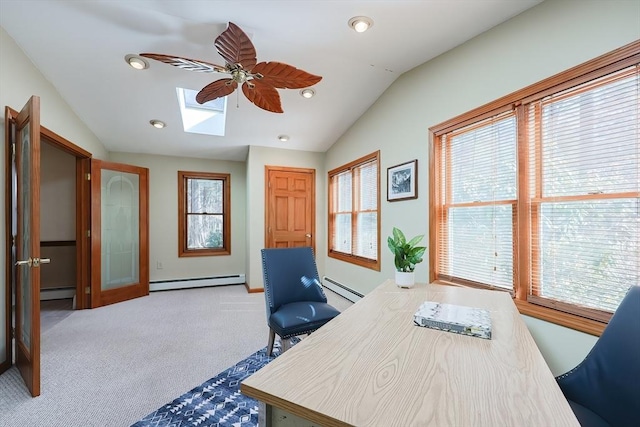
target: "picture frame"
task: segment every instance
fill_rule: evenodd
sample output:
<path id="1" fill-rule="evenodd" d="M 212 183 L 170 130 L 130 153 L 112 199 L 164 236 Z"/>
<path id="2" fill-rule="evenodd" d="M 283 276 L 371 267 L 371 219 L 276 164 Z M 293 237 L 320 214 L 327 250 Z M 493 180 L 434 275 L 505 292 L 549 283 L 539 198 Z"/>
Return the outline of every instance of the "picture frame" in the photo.
<path id="1" fill-rule="evenodd" d="M 404 200 L 416 199 L 418 196 L 417 171 L 418 173 L 417 163 L 417 159 L 387 168 L 387 201 L 392 202 Z"/>

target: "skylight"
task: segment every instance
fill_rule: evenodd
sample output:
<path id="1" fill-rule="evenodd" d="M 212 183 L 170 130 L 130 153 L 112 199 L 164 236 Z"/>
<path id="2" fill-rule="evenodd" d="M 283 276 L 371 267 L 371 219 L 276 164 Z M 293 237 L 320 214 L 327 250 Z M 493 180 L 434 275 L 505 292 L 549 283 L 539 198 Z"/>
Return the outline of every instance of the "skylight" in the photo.
<path id="1" fill-rule="evenodd" d="M 177 93 L 178 101 L 180 108 L 183 124 L 183 128 L 185 132 L 220 136 L 224 136 L 225 132 L 226 112 L 226 97 L 216 99 L 200 105 L 195 99 L 196 95 L 199 91 L 177 87 Z"/>

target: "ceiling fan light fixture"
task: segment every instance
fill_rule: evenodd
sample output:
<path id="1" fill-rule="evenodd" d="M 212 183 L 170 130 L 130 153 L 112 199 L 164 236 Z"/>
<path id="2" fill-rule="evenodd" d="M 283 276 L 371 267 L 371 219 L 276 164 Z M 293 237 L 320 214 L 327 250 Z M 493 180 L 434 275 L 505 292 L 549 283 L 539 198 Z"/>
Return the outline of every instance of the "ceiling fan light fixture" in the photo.
<path id="1" fill-rule="evenodd" d="M 149 124 L 150 123 L 154 128 L 160 129 L 163 129 L 166 125 L 165 123 L 159 120 L 157 120 L 153 119 L 155 120 L 150 120 Z"/>
<path id="2" fill-rule="evenodd" d="M 364 16 L 356 16 L 349 19 L 348 24 L 352 29 L 359 33 L 365 32 L 371 27 L 373 26 L 373 21 L 371 18 Z"/>
<path id="3" fill-rule="evenodd" d="M 125 61 L 133 68 L 137 70 L 143 70 L 149 68 L 149 63 L 143 58 L 139 56 L 131 54 L 129 54 L 125 56 Z"/>
<path id="4" fill-rule="evenodd" d="M 290 137 L 287 135 L 279 135 L 278 138 L 278 140 L 282 142 L 286 142 L 289 141 Z"/>
<path id="5" fill-rule="evenodd" d="M 307 89 L 302 89 L 300 92 L 301 96 L 307 99 L 312 98 L 314 95 L 315 97 L 315 90 L 314 90 L 310 88 L 305 88 Z"/>
<path id="6" fill-rule="evenodd" d="M 213 72 L 227 74 L 225 78 L 214 80 L 199 91 L 195 99 L 197 103 L 202 104 L 229 95 L 240 88 L 247 99 L 259 108 L 274 113 L 283 113 L 279 95 L 277 89 L 300 89 L 312 86 L 319 82 L 322 78 L 290 65 L 276 61 L 266 62 L 258 62 L 255 48 L 249 37 L 235 24 L 229 21 L 227 29 L 220 34 L 214 41 L 214 46 L 225 62 L 224 66 L 177 56 L 152 53 L 140 53 L 139 56 L 163 62 L 182 69 L 201 72 Z"/>

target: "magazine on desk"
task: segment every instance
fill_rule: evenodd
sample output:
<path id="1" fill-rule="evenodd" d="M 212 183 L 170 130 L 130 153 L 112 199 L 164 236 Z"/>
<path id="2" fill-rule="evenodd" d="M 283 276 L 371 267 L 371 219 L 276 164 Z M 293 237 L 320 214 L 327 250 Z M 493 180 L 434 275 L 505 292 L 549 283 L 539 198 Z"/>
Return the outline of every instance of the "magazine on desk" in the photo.
<path id="1" fill-rule="evenodd" d="M 487 339 L 491 339 L 491 318 L 488 310 L 478 308 L 442 303 L 429 301 L 425 301 L 414 315 L 414 323 L 419 326 L 451 332 Z"/>

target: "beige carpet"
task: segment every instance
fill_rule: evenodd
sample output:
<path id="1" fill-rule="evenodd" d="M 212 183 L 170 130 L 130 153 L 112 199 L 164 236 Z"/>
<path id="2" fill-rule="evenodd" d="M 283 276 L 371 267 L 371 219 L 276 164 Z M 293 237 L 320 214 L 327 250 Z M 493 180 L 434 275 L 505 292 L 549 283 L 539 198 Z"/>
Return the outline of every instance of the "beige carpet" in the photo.
<path id="1" fill-rule="evenodd" d="M 242 285 L 151 293 L 146 297 L 92 310 L 76 311 L 43 333 L 41 338 L 42 388 L 41 397 L 31 398 L 15 367 L 0 376 L 0 426 L 79 426 L 127 426 L 266 345 L 267 334 L 264 293 L 248 294 Z M 329 301 L 342 311 L 352 303 L 330 291 L 326 291 Z"/>

